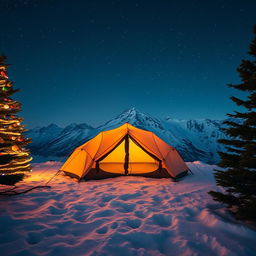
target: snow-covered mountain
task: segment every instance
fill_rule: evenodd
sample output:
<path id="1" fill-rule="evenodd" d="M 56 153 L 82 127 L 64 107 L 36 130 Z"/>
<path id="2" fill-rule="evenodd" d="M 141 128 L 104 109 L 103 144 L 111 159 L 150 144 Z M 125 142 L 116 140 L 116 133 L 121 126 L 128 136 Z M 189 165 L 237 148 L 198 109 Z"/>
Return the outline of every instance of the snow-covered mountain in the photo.
<path id="1" fill-rule="evenodd" d="M 139 128 L 152 131 L 168 143 L 176 148 L 185 160 L 186 161 L 194 161 L 199 160 L 208 163 L 215 163 L 219 160 L 217 152 L 224 150 L 223 146 L 216 141 L 227 136 L 219 129 L 224 126 L 223 123 L 224 120 L 212 120 L 208 119 L 192 120 L 181 120 L 173 119 L 169 117 L 165 119 L 160 119 L 153 117 L 134 108 L 126 110 L 115 118 L 96 128 L 84 123 L 82 124 L 71 124 L 64 128 L 61 128 L 54 124 L 44 127 L 31 129 L 27 134 L 33 141 L 30 147 L 33 155 L 36 156 L 36 161 L 40 158 L 64 160 L 75 148 L 94 136 L 101 131 L 112 129 L 119 126 L 124 123 L 127 122 Z"/>

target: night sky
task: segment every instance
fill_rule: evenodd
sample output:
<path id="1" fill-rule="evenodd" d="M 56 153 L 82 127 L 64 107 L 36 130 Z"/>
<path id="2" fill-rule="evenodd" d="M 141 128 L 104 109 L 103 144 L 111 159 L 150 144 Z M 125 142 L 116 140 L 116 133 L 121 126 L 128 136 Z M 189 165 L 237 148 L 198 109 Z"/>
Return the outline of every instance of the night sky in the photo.
<path id="1" fill-rule="evenodd" d="M 233 89 L 227 88 L 226 84 L 239 82 L 239 78 L 236 69 L 243 58 L 247 58 L 248 47 L 253 37 L 252 28 L 256 21 L 256 0 L 217 0 L 213 1 L 197 0 L 116 1 L 56 0 L 0 0 L 1 14 L 0 51 L 5 54 L 12 65 L 9 71 L 9 76 L 21 90 L 15 97 L 24 105 L 21 115 L 25 118 L 25 124 L 31 127 L 53 123 L 63 126 L 73 122 L 85 122 L 97 126 L 114 117 L 125 109 L 133 107 L 161 118 L 168 116 L 179 119 L 209 118 L 216 119 L 224 119 L 225 113 L 234 111 L 234 105 L 228 98 L 233 94 L 238 95 Z"/>

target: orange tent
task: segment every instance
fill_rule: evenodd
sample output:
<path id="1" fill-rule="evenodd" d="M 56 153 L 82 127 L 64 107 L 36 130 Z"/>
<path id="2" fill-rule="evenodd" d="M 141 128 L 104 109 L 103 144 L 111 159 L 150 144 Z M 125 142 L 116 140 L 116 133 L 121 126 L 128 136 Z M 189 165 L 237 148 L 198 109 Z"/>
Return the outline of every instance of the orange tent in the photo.
<path id="1" fill-rule="evenodd" d="M 110 130 L 101 132 L 96 136 L 82 145 L 75 149 L 71 155 L 63 165 L 60 170 L 71 176 L 87 179 L 96 179 L 119 176 L 122 175 L 137 175 L 153 177 L 169 177 L 176 178 L 186 174 L 189 169 L 175 148 L 167 144 L 152 132 L 140 129 L 133 126 L 126 122 L 125 124 L 117 128 Z"/>

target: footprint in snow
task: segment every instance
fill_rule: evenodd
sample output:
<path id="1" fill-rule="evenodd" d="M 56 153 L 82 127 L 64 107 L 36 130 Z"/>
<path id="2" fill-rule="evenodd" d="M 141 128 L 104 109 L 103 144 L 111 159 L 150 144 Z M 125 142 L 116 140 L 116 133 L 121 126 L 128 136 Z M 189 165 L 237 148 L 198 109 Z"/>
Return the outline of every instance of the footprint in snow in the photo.
<path id="1" fill-rule="evenodd" d="M 87 205 L 79 204 L 73 206 L 74 209 L 84 211 L 91 207 L 92 206 Z"/>
<path id="2" fill-rule="evenodd" d="M 171 220 L 169 216 L 168 215 L 160 214 L 156 214 L 154 215 L 153 215 L 152 219 L 154 224 L 162 227 L 167 227 L 171 225 Z"/>
<path id="3" fill-rule="evenodd" d="M 65 214 L 67 210 L 65 209 L 60 209 L 56 207 L 52 206 L 50 206 L 49 209 L 51 214 L 54 215 L 58 215 Z"/>
<path id="4" fill-rule="evenodd" d="M 110 195 L 106 195 L 108 196 L 104 196 L 102 199 L 103 202 L 108 202 L 115 198 L 117 196 Z"/>
<path id="5" fill-rule="evenodd" d="M 30 232 L 28 233 L 27 242 L 30 244 L 36 244 L 40 242 L 43 238 L 43 235 L 39 232 Z"/>
<path id="6" fill-rule="evenodd" d="M 108 229 L 108 228 L 109 227 L 106 226 L 102 227 L 96 230 L 97 233 L 99 234 L 103 234 L 107 233 Z"/>
<path id="7" fill-rule="evenodd" d="M 142 222 L 140 219 L 128 219 L 130 220 L 126 220 L 127 227 L 128 226 L 132 228 L 135 229 L 140 227 Z"/>
<path id="8" fill-rule="evenodd" d="M 147 214 L 145 212 L 141 211 L 135 211 L 134 213 L 136 217 L 143 219 L 147 217 Z"/>
<path id="9" fill-rule="evenodd" d="M 131 199 L 137 198 L 141 196 L 142 195 L 141 192 L 135 192 L 137 193 L 129 194 L 124 194 L 119 197 L 120 200 L 124 200 L 125 201 Z"/>
<path id="10" fill-rule="evenodd" d="M 115 212 L 112 210 L 102 210 L 104 211 L 99 211 L 94 214 L 94 217 L 109 217 L 115 215 Z"/>
<path id="11" fill-rule="evenodd" d="M 116 229 L 118 227 L 118 223 L 117 222 L 113 222 L 110 227 L 113 229 Z"/>
<path id="12" fill-rule="evenodd" d="M 159 196 L 155 195 L 153 197 L 152 195 L 152 200 L 156 203 L 158 203 L 162 201 L 162 200 Z"/>
<path id="13" fill-rule="evenodd" d="M 126 213 L 134 211 L 136 205 L 135 204 L 131 204 L 118 201 L 113 201 L 110 203 L 112 207 L 116 208 L 117 211 Z"/>

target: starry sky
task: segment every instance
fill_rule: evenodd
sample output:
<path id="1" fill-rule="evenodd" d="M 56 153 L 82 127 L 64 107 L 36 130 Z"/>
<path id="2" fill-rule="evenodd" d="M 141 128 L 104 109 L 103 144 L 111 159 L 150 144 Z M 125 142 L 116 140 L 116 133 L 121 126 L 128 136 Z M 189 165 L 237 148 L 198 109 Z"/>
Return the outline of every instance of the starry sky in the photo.
<path id="1" fill-rule="evenodd" d="M 0 33 L 0 51 L 8 57 L 8 62 L 12 64 L 8 72 L 10 79 L 16 82 L 15 86 L 22 90 L 14 96 L 23 104 L 22 114 L 28 127 L 55 123 L 61 126 L 74 122 L 80 123 L 84 122 L 97 126 L 114 117 L 127 108 L 133 107 L 157 117 L 163 118 L 167 116 L 179 119 L 207 118 L 218 119 L 225 118 L 225 114 L 234 110 L 234 104 L 229 100 L 229 96 L 239 94 L 225 84 L 240 82 L 236 69 L 243 58 L 248 58 L 247 51 L 253 36 L 252 28 L 256 21 L 256 0 L 217 0 L 213 1 L 197 0 L 147 0 L 136 1 L 80 0 L 0 0 L 2 26 Z"/>

